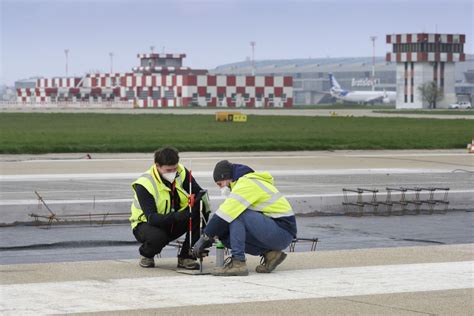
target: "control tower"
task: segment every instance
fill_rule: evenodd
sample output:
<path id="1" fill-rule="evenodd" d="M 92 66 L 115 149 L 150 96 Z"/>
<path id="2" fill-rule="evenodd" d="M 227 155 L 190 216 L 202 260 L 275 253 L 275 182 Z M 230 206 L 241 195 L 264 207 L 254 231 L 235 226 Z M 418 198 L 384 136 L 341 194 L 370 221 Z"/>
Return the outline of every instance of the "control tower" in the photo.
<path id="1" fill-rule="evenodd" d="M 447 108 L 450 103 L 456 102 L 456 98 L 454 86 L 455 80 L 454 63 L 460 61 L 465 61 L 465 55 L 463 49 L 465 38 L 465 34 L 449 34 L 417 33 L 415 34 L 390 34 L 386 36 L 386 44 L 392 44 L 392 52 L 387 53 L 386 57 L 386 61 L 397 63 L 396 70 L 396 83 L 397 91 L 396 108 L 413 108 L 418 109 L 429 108 L 430 104 L 422 98 L 419 87 L 428 82 L 435 82 L 437 86 L 442 92 L 443 98 L 435 103 L 435 108 Z"/>
<path id="2" fill-rule="evenodd" d="M 140 66 L 132 68 L 133 72 L 137 73 L 148 74 L 190 74 L 188 73 L 204 75 L 208 73 L 208 70 L 198 69 L 191 69 L 188 67 L 183 67 L 183 59 L 187 56 L 184 54 L 167 54 L 150 53 L 146 54 L 137 54 L 137 56 L 140 60 Z"/>

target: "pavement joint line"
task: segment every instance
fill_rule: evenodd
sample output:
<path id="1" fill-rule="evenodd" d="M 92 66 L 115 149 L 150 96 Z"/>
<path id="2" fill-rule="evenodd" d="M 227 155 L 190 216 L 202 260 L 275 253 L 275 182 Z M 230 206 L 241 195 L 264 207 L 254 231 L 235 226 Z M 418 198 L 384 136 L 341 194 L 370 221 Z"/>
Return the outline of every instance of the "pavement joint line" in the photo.
<path id="1" fill-rule="evenodd" d="M 417 310 L 409 309 L 397 306 L 386 305 L 382 304 L 378 304 L 370 302 L 366 302 L 359 300 L 342 297 L 340 298 L 335 298 L 341 300 L 351 302 L 363 304 L 372 306 L 376 306 L 380 307 L 393 309 L 395 310 L 412 312 L 417 313 L 424 315 L 434 315 L 431 313 L 425 312 Z"/>
<path id="2" fill-rule="evenodd" d="M 364 157 L 366 158 L 382 158 L 392 160 L 400 161 L 400 160 L 404 161 L 408 161 L 419 162 L 436 164 L 447 165 L 452 165 L 466 167 L 472 167 L 472 165 L 470 164 L 462 164 L 451 162 L 447 162 L 431 160 L 421 159 L 406 158 L 392 157 L 385 157 L 387 158 L 381 157 L 370 157 Z"/>

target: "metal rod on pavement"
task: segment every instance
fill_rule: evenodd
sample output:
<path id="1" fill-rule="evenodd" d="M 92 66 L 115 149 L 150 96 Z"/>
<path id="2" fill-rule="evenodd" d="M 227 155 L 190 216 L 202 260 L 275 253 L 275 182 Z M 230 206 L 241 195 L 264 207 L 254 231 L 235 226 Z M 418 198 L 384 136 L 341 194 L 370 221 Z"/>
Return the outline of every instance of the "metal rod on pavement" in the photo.
<path id="1" fill-rule="evenodd" d="M 202 197 L 199 202 L 199 206 L 200 224 L 200 229 L 199 227 L 200 236 L 201 238 L 203 231 L 202 232 L 203 221 L 203 217 L 202 210 L 203 212 L 202 206 L 203 208 Z M 199 259 L 200 263 L 200 273 L 202 273 L 203 269 L 203 258 L 202 255 Z"/>
<path id="2" fill-rule="evenodd" d="M 34 191 L 35 193 L 38 197 L 38 198 L 43 204 L 51 214 L 54 217 L 56 214 L 53 212 L 51 210 L 40 195 L 36 190 Z"/>
<path id="3" fill-rule="evenodd" d="M 189 251 L 191 251 L 192 247 L 192 171 L 191 166 L 192 162 L 190 159 L 189 170 L 189 197 L 188 201 L 189 209 Z"/>

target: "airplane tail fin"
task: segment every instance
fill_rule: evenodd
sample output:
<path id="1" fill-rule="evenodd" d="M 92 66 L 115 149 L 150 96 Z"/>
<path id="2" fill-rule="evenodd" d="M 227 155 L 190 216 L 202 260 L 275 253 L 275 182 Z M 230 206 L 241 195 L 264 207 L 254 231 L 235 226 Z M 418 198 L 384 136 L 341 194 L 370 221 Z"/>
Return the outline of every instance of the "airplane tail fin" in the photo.
<path id="1" fill-rule="evenodd" d="M 330 73 L 329 75 L 330 85 L 331 83 L 331 88 L 335 90 L 342 90 L 340 86 L 335 78 L 333 74 Z"/>

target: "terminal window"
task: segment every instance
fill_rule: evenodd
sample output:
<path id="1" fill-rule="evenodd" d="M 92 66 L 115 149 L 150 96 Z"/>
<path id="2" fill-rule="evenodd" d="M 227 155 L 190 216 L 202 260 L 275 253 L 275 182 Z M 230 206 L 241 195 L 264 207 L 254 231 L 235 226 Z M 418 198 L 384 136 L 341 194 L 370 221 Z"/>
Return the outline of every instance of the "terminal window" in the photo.
<path id="1" fill-rule="evenodd" d="M 153 90 L 152 93 L 152 98 L 155 99 L 155 100 L 160 98 L 161 96 L 160 90 Z"/>

